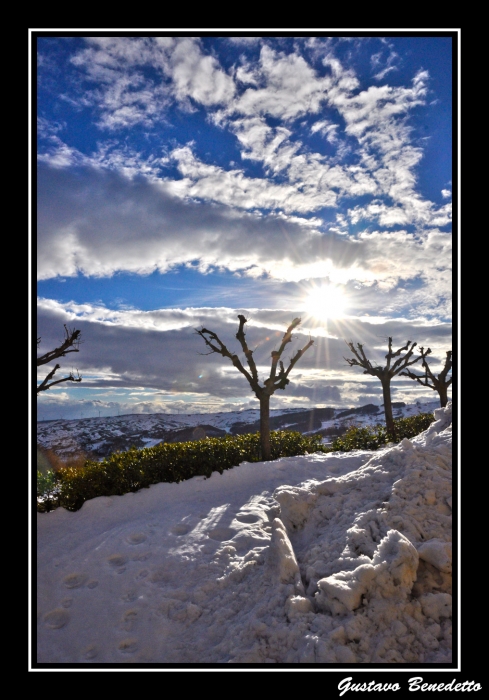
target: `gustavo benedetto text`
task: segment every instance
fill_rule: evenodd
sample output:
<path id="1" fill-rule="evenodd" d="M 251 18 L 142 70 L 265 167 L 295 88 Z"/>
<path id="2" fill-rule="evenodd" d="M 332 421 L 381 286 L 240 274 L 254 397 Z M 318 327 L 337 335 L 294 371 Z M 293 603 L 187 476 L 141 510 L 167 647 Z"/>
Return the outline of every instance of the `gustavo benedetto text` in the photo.
<path id="1" fill-rule="evenodd" d="M 474 681 L 465 681 L 461 682 L 454 679 L 446 683 L 440 683 L 427 682 L 420 676 L 407 679 L 407 689 L 412 692 L 417 691 L 425 692 L 428 691 L 448 691 L 463 692 L 478 691 L 482 689 L 481 684 Z M 349 691 L 357 692 L 388 691 L 394 692 L 402 689 L 401 683 L 382 683 L 374 681 L 359 683 L 352 683 L 352 677 L 346 677 L 338 685 L 339 695 L 342 696 Z"/>

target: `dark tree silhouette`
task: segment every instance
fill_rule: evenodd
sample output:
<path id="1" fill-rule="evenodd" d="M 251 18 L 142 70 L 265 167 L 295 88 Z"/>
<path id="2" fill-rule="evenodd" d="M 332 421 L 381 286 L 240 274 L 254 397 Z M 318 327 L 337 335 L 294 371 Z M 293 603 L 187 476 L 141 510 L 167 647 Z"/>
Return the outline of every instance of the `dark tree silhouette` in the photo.
<path id="1" fill-rule="evenodd" d="M 422 364 L 424 371 L 424 375 L 418 375 L 408 369 L 400 374 L 407 376 L 425 386 L 437 391 L 440 398 L 440 407 L 446 407 L 448 400 L 448 388 L 452 382 L 452 375 L 447 379 L 448 374 L 452 368 L 452 350 L 446 352 L 445 364 L 441 372 L 435 376 L 432 372 L 426 360 L 426 356 L 432 352 L 429 348 L 425 354 L 423 348 L 419 348 L 422 354 Z"/>
<path id="2" fill-rule="evenodd" d="M 54 360 L 65 356 L 69 353 L 75 352 L 79 352 L 79 348 L 81 331 L 73 329 L 69 330 L 65 323 L 64 327 L 65 331 L 65 338 L 62 344 L 58 347 L 36 358 L 38 367 L 50 363 Z M 42 382 L 37 387 L 37 394 L 50 388 L 55 385 L 68 381 L 81 382 L 82 378 L 77 369 L 76 372 L 76 377 L 72 371 L 67 377 L 51 381 L 58 369 L 60 369 L 60 365 L 56 364 L 53 370 L 50 371 Z M 37 345 L 40 346 L 41 338 L 37 337 Z"/>
<path id="3" fill-rule="evenodd" d="M 364 374 L 369 374 L 376 377 L 381 381 L 383 393 L 385 419 L 387 432 L 395 439 L 396 433 L 392 409 L 390 384 L 393 377 L 399 374 L 408 366 L 414 364 L 423 358 L 430 350 L 423 354 L 423 349 L 421 348 L 421 355 L 412 359 L 414 348 L 417 344 L 408 340 L 406 345 L 395 351 L 392 350 L 392 338 L 388 337 L 388 352 L 385 357 L 387 361 L 385 367 L 375 366 L 368 360 L 364 352 L 362 344 L 357 343 L 355 347 L 353 342 L 349 342 L 345 341 L 355 357 L 350 359 L 344 358 L 350 366 L 358 366 L 364 369 Z M 399 358 L 392 364 L 392 360 L 397 357 Z M 404 351 L 406 354 L 401 356 Z"/>
<path id="4" fill-rule="evenodd" d="M 271 352 L 271 370 L 268 378 L 263 381 L 263 386 L 261 386 L 256 365 L 253 356 L 253 351 L 249 349 L 245 338 L 244 325 L 248 322 L 244 315 L 238 315 L 239 327 L 236 337 L 239 341 L 249 368 L 249 372 L 242 364 L 237 354 L 230 352 L 215 333 L 205 328 L 196 331 L 204 340 L 210 350 L 208 354 L 217 353 L 230 359 L 233 364 L 246 378 L 251 388 L 260 402 L 260 428 L 261 460 L 266 461 L 271 460 L 270 429 L 269 409 L 270 403 L 270 396 L 278 389 L 284 390 L 289 381 L 288 377 L 292 369 L 305 352 L 313 345 L 314 341 L 310 339 L 306 345 L 291 358 L 286 370 L 280 358 L 287 344 L 291 342 L 293 330 L 302 322 L 300 318 L 294 319 L 284 334 L 279 349 Z"/>

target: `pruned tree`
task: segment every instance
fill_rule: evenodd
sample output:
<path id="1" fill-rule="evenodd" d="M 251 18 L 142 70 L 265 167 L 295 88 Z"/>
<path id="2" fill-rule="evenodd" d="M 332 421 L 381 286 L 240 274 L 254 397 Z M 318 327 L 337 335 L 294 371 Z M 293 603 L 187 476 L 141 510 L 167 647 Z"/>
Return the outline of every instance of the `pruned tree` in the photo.
<path id="1" fill-rule="evenodd" d="M 205 328 L 196 331 L 203 339 L 210 350 L 208 354 L 217 353 L 230 359 L 232 363 L 246 378 L 252 390 L 260 402 L 260 430 L 261 460 L 266 461 L 271 460 L 270 429 L 270 420 L 269 416 L 270 404 L 270 398 L 278 388 L 284 390 L 289 381 L 288 376 L 295 365 L 305 352 L 313 345 L 314 341 L 310 339 L 303 348 L 298 350 L 290 360 L 286 370 L 281 358 L 285 348 L 292 340 L 292 332 L 302 323 L 300 318 L 294 319 L 284 334 L 279 349 L 271 352 L 271 367 L 269 376 L 261 385 L 252 350 L 248 347 L 245 336 L 244 327 L 247 321 L 243 314 L 238 315 L 239 325 L 236 337 L 240 344 L 246 360 L 249 370 L 244 367 L 236 353 L 231 353 L 215 333 Z"/>
<path id="2" fill-rule="evenodd" d="M 345 341 L 355 357 L 350 359 L 344 358 L 350 366 L 358 366 L 364 369 L 364 374 L 369 374 L 376 377 L 381 381 L 383 393 L 385 419 L 387 432 L 395 439 L 396 433 L 392 409 L 391 392 L 390 385 L 393 377 L 399 374 L 409 366 L 417 362 L 430 352 L 429 348 L 425 354 L 421 347 L 421 355 L 411 359 L 413 355 L 416 342 L 407 341 L 406 345 L 395 351 L 392 350 L 392 338 L 388 337 L 388 352 L 385 357 L 387 361 L 385 366 L 374 365 L 367 359 L 361 343 L 357 343 L 355 348 L 354 343 Z M 391 362 L 397 357 L 398 358 L 395 362 Z M 405 352 L 404 357 L 400 354 Z"/>
<path id="3" fill-rule="evenodd" d="M 452 382 L 452 376 L 447 378 L 452 368 L 452 350 L 446 351 L 445 363 L 441 372 L 437 376 L 433 373 L 425 357 L 432 352 L 429 348 L 425 354 L 423 348 L 420 348 L 422 355 L 422 364 L 424 371 L 424 375 L 418 375 L 408 369 L 400 374 L 407 376 L 425 386 L 437 391 L 440 398 L 440 407 L 446 407 L 448 400 L 448 388 Z"/>
<path id="4" fill-rule="evenodd" d="M 37 367 L 50 363 L 56 359 L 63 357 L 70 353 L 79 352 L 80 338 L 81 334 L 81 330 L 69 329 L 64 323 L 65 335 L 65 339 L 61 345 L 43 355 L 37 357 Z M 80 382 L 83 380 L 77 369 L 75 377 L 73 370 L 68 376 L 52 381 L 55 374 L 60 367 L 57 363 L 54 368 L 50 371 L 42 382 L 37 387 L 37 394 L 47 390 L 53 386 L 67 381 Z M 41 337 L 37 337 L 37 345 L 39 346 L 41 341 Z"/>

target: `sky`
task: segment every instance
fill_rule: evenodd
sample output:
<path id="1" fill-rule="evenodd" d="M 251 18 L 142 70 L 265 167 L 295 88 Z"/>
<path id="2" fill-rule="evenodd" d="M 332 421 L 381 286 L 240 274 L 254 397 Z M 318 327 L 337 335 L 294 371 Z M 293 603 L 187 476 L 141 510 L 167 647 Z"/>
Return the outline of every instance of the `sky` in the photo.
<path id="1" fill-rule="evenodd" d="M 456 548 L 452 565 L 452 540 L 457 528 L 452 521 L 452 404 L 434 411 L 435 421 L 424 434 L 374 452 L 327 453 L 285 458 L 265 463 L 245 463 L 207 478 L 198 476 L 180 483 L 160 483 L 132 494 L 90 499 L 75 513 L 61 508 L 37 515 L 37 600 L 33 606 L 33 623 L 31 669 L 112 669 L 123 670 L 209 668 L 232 670 L 327 669 L 335 673 L 325 681 L 333 685 L 349 677 L 358 682 L 385 681 L 378 669 L 397 672 L 393 680 L 405 687 L 409 678 L 433 679 L 432 673 L 440 670 L 444 683 L 460 678 L 460 609 L 457 603 L 459 553 Z M 476 617 L 465 637 L 468 651 L 470 638 L 481 639 Z M 463 680 L 480 681 L 481 668 L 471 677 L 464 655 Z M 471 596 L 481 612 L 484 597 L 471 585 Z M 473 572 L 478 567 L 477 556 L 471 562 Z M 456 586 L 452 598 L 452 567 Z M 466 621 L 471 609 L 464 607 Z"/>
<path id="2" fill-rule="evenodd" d="M 40 354 L 61 344 L 65 326 L 81 330 L 81 349 L 61 360 L 57 378 L 79 370 L 82 383 L 64 383 L 38 396 L 38 420 L 132 413 L 187 413 L 255 408 L 258 403 L 244 377 L 224 358 L 208 351 L 195 329 L 209 328 L 234 352 L 241 352 L 235 337 L 240 312 L 247 317 L 247 339 L 263 379 L 287 326 L 297 317 L 303 319 L 284 358 L 285 362 L 312 337 L 316 341 L 293 369 L 290 386 L 272 397 L 271 408 L 382 404 L 381 382 L 347 365 L 347 341 L 362 342 L 370 359 L 381 364 L 390 336 L 396 349 L 411 341 L 431 350 L 432 369 L 438 373 L 452 344 L 452 187 L 456 180 L 457 133 L 452 130 L 458 107 L 458 30 L 406 32 L 322 34 L 320 30 L 258 34 L 249 31 L 208 35 L 179 31 L 156 34 L 32 30 L 33 130 L 32 245 L 32 267 L 37 277 L 37 334 Z M 392 382 L 392 399 L 398 401 L 432 400 L 432 391 L 402 376 Z M 53 367 L 43 366 L 38 381 Z"/>

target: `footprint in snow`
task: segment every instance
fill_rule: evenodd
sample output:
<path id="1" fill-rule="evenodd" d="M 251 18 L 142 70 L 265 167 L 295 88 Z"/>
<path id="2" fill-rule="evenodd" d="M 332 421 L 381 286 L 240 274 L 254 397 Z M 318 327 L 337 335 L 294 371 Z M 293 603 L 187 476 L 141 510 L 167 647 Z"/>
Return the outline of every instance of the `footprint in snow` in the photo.
<path id="1" fill-rule="evenodd" d="M 221 541 L 226 541 L 232 539 L 236 532 L 236 531 L 230 528 L 224 527 L 217 527 L 212 530 L 207 531 L 208 537 L 214 540 Z"/>
<path id="2" fill-rule="evenodd" d="M 87 660 L 90 660 L 94 658 L 98 655 L 99 650 L 96 644 L 92 644 L 85 648 L 85 649 L 82 653 L 83 658 Z"/>
<path id="3" fill-rule="evenodd" d="M 137 610 L 127 610 L 124 615 L 122 621 L 122 628 L 126 631 L 131 631 L 136 623 L 138 615 Z"/>
<path id="4" fill-rule="evenodd" d="M 171 529 L 171 533 L 177 536 L 181 536 L 186 534 L 190 531 L 190 527 L 188 525 L 184 524 L 178 524 Z"/>
<path id="5" fill-rule="evenodd" d="M 136 639 L 132 638 L 127 638 L 120 642 L 118 646 L 119 651 L 123 653 L 134 653 L 138 648 L 138 643 Z"/>
<path id="6" fill-rule="evenodd" d="M 69 614 L 66 610 L 62 609 L 55 609 L 45 614 L 43 620 L 46 627 L 53 629 L 59 629 L 65 626 L 69 622 L 70 618 Z"/>
<path id="7" fill-rule="evenodd" d="M 88 576 L 82 573 L 74 573 L 67 576 L 62 580 L 66 588 L 73 589 L 78 588 L 84 585 L 88 579 Z"/>
<path id="8" fill-rule="evenodd" d="M 126 540 L 129 544 L 136 545 L 143 543 L 147 539 L 147 535 L 143 532 L 134 532 L 127 537 Z"/>
<path id="9" fill-rule="evenodd" d="M 120 554 L 112 554 L 107 560 L 109 564 L 110 565 L 115 568 L 117 568 L 121 567 L 127 562 L 127 558 L 124 556 Z"/>
<path id="10" fill-rule="evenodd" d="M 235 517 L 236 520 L 240 522 L 249 524 L 257 522 L 260 520 L 260 517 L 254 514 L 248 513 L 238 513 Z"/>

